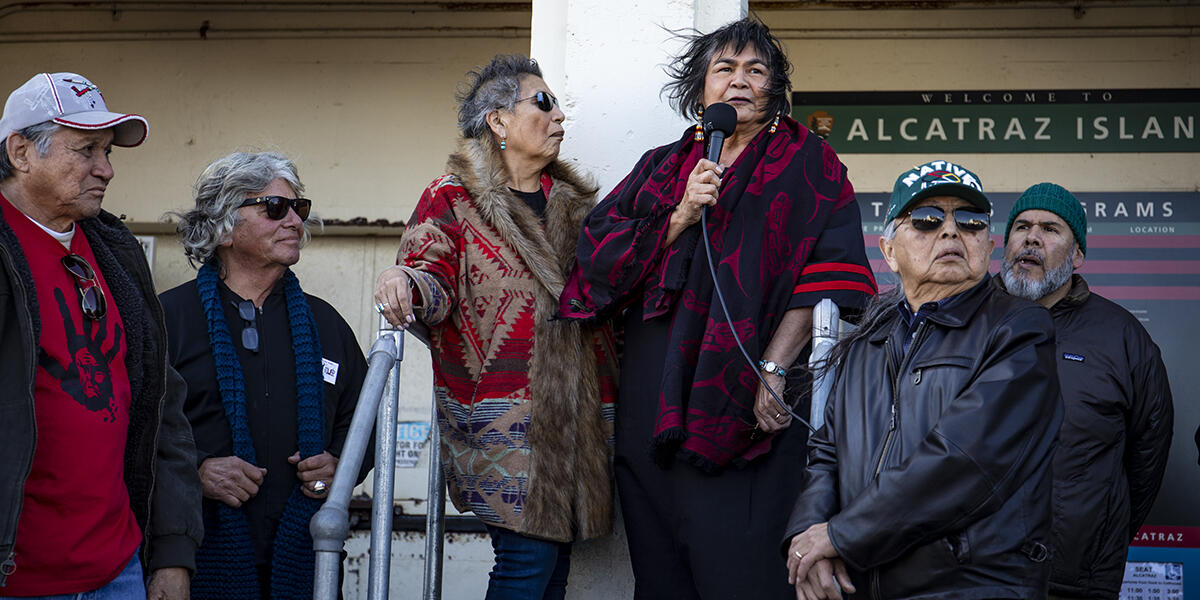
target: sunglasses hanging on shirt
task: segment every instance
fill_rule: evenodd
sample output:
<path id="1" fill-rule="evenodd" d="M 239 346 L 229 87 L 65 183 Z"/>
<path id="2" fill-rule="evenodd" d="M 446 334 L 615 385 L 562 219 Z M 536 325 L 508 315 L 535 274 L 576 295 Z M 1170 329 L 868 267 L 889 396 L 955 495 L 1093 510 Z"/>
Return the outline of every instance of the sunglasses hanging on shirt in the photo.
<path id="1" fill-rule="evenodd" d="M 256 315 L 257 311 L 253 302 L 249 300 L 242 300 L 238 305 L 239 316 L 242 318 L 244 327 L 241 335 L 243 348 L 249 351 L 257 353 L 259 349 L 259 339 L 258 332 L 256 328 Z"/>
<path id="2" fill-rule="evenodd" d="M 289 207 L 294 210 L 300 219 L 304 220 L 308 218 L 312 204 L 312 200 L 301 198 L 287 198 L 280 196 L 264 196 L 245 200 L 238 208 L 265 204 L 267 216 L 273 220 L 282 220 L 286 215 Z"/>
<path id="3" fill-rule="evenodd" d="M 946 219 L 946 212 L 941 208 L 934 206 L 923 206 L 912 210 L 909 214 L 910 222 L 915 230 L 926 232 L 938 230 Z M 968 208 L 958 208 L 953 211 L 955 223 L 959 229 L 972 232 L 982 231 L 988 228 L 990 223 L 990 218 L 987 213 Z"/>
<path id="4" fill-rule="evenodd" d="M 80 255 L 71 253 L 61 259 L 62 264 L 75 280 L 75 284 L 80 300 L 82 313 L 89 319 L 96 320 L 103 318 L 106 309 L 105 296 L 93 270 L 89 263 Z"/>

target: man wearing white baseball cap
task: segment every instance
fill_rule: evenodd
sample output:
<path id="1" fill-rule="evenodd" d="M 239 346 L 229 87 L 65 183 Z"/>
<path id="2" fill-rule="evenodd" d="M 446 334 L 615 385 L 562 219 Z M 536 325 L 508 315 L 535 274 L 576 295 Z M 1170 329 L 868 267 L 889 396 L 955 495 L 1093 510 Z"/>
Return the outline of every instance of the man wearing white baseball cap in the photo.
<path id="1" fill-rule="evenodd" d="M 163 316 L 140 245 L 118 218 L 100 208 L 114 172 L 108 158 L 112 145 L 132 147 L 144 142 L 149 127 L 141 115 L 110 112 L 97 86 L 75 73 L 41 73 L 11 93 L 0 118 L 0 365 L 0 488 L 0 597 L 40 597 L 89 592 L 96 599 L 187 598 L 195 551 L 203 530 L 194 443 L 182 411 L 183 381 L 167 365 Z"/>

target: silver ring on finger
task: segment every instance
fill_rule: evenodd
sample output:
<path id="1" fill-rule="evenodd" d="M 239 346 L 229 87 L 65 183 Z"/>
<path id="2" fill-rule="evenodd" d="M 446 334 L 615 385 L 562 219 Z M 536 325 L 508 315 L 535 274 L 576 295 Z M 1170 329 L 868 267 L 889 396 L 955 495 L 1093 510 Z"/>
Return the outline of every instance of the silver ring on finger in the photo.
<path id="1" fill-rule="evenodd" d="M 327 486 L 324 481 L 318 480 L 312 483 L 312 492 L 317 495 L 321 495 L 327 492 Z"/>
<path id="2" fill-rule="evenodd" d="M 378 313 L 382 313 L 385 307 L 385 305 L 381 303 L 377 302 L 375 305 L 375 308 Z"/>

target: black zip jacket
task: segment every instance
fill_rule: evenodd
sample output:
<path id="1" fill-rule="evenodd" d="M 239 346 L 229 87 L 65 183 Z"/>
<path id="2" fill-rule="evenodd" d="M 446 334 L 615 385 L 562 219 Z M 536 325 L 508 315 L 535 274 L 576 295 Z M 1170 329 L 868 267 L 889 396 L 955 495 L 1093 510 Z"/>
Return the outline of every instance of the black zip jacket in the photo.
<path id="1" fill-rule="evenodd" d="M 191 430 L 183 414 L 184 383 L 167 365 L 163 314 L 153 290 L 151 275 L 140 244 L 116 217 L 103 211 L 97 217 L 77 222 L 79 235 L 86 235 L 113 296 L 107 300 L 119 306 L 126 327 L 127 365 L 132 395 L 129 428 L 125 454 L 125 481 L 136 520 L 143 533 L 142 559 L 146 574 L 163 567 L 184 567 L 194 571 L 194 553 L 203 533 L 200 506 L 201 494 Z M 0 585 L 14 569 L 20 569 L 20 558 L 12 555 L 24 494 L 24 482 L 30 471 L 37 438 L 34 411 L 34 392 L 40 322 L 34 283 L 25 255 L 8 223 L 0 217 L 0 366 L 0 470 Z"/>
<path id="2" fill-rule="evenodd" d="M 1085 278 L 1074 274 L 1069 294 L 1049 309 L 1056 329 L 1056 357 L 1065 412 L 1053 465 L 1053 528 L 1050 591 L 1057 596 L 1097 599 L 1118 599 L 1129 544 L 1154 504 L 1165 469 L 1173 433 L 1172 395 L 1160 351 L 1138 320 L 1122 307 L 1089 291 Z M 994 279 L 997 286 L 1004 289 L 1000 278 Z"/>
<path id="3" fill-rule="evenodd" d="M 994 289 L 985 279 L 953 303 L 930 315 L 917 329 L 906 353 L 898 350 L 908 330 L 898 311 L 851 348 L 838 375 L 826 412 L 826 425 L 814 436 L 803 490 L 795 505 L 783 542 L 785 552 L 791 538 L 814 524 L 828 522 L 829 537 L 848 568 L 858 592 L 849 598 L 956 599 L 1045 598 L 1049 571 L 1051 460 L 1062 413 L 1054 359 L 1054 332 L 1047 310 Z"/>
<path id="4" fill-rule="evenodd" d="M 242 300 L 222 283 L 217 284 L 225 316 L 243 372 L 247 419 L 259 465 L 268 472 L 257 494 L 241 506 L 251 533 L 257 565 L 269 565 L 276 528 L 294 486 L 298 483 L 296 467 L 288 462 L 288 457 L 297 451 L 297 414 L 294 359 L 286 299 L 281 278 L 255 317 L 261 345 L 259 353 L 246 350 L 240 343 L 240 332 L 244 326 L 235 302 Z M 221 398 L 217 369 L 210 341 L 206 317 L 194 279 L 160 295 L 168 333 L 168 360 L 188 384 L 184 410 L 196 439 L 196 470 L 207 458 L 233 456 L 233 437 Z M 306 294 L 317 329 L 323 358 L 337 369 L 334 383 L 326 381 L 324 390 L 326 450 L 340 458 L 368 366 L 353 332 L 336 310 L 322 299 Z M 358 479 L 360 484 L 373 464 L 374 444 L 372 435 Z M 206 514 L 214 514 L 218 500 L 204 499 L 203 507 Z"/>

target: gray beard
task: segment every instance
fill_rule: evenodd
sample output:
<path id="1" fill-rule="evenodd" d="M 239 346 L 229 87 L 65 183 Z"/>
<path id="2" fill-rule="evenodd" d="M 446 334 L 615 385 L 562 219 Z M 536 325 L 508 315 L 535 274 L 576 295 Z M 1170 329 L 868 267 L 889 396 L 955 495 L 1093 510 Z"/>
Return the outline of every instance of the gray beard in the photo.
<path id="1" fill-rule="evenodd" d="M 1005 259 L 1002 264 L 1001 276 L 1007 290 L 1012 295 L 1030 300 L 1036 301 L 1060 288 L 1070 280 L 1073 272 L 1073 266 L 1070 260 L 1065 260 L 1058 266 L 1046 272 L 1045 277 L 1039 281 L 1027 276 L 1018 275 L 1015 271 L 1016 260 L 1020 258 L 1022 254 L 1034 254 L 1045 260 L 1040 254 L 1032 251 L 1026 251 L 1016 257 L 1011 261 Z"/>

